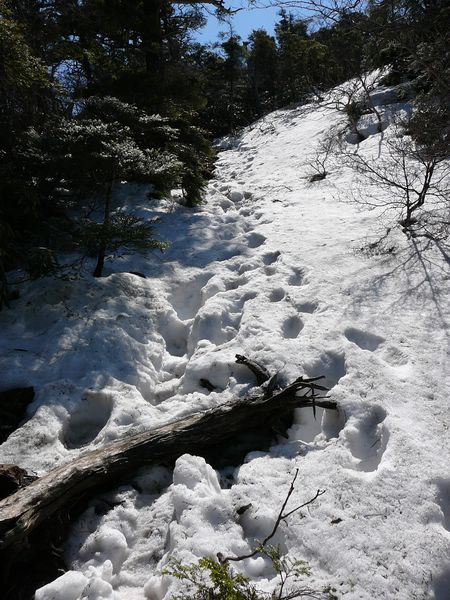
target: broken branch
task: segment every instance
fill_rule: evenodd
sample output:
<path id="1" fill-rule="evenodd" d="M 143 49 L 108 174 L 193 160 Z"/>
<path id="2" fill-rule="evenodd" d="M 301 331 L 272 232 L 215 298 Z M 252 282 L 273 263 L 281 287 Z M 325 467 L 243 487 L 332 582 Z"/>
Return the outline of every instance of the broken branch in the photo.
<path id="1" fill-rule="evenodd" d="M 296 471 L 287 494 L 277 517 L 273 528 L 269 535 L 249 554 L 234 557 L 232 556 L 223 557 L 219 552 L 218 559 L 222 564 L 230 561 L 237 562 L 253 557 L 261 552 L 261 551 L 274 536 L 276 533 L 282 520 L 284 520 L 302 508 L 313 503 L 316 499 L 325 493 L 325 490 L 317 490 L 315 496 L 306 502 L 292 510 L 286 513 L 284 513 L 287 504 L 295 489 L 295 483 L 298 477 L 299 469 L 296 469 Z"/>

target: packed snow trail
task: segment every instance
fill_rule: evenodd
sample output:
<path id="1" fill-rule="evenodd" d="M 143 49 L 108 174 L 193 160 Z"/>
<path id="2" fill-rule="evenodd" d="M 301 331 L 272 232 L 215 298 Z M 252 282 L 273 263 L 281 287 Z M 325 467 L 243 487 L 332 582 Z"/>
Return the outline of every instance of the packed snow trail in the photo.
<path id="1" fill-rule="evenodd" d="M 249 373 L 233 361 L 236 353 L 248 355 L 288 382 L 303 372 L 306 376 L 325 375 L 330 394 L 341 406 L 340 414 L 299 410 L 287 441 L 282 438 L 267 452 L 253 452 L 240 467 L 215 472 L 201 457 L 181 456 L 173 471 L 163 466 L 147 469 L 90 507 L 75 526 L 66 551 L 72 570 L 36 593 L 36 600 L 123 599 L 169 600 L 179 584 L 161 573 L 171 555 L 187 563 L 199 557 L 245 553 L 269 532 L 297 467 L 300 473 L 293 505 L 301 504 L 323 488 L 327 493 L 277 531 L 275 542 L 289 558 L 307 561 L 312 569 L 306 585 L 319 591 L 329 586 L 345 600 L 448 600 L 450 596 L 450 566 L 449 321 L 449 267 L 438 253 L 423 252 L 398 232 L 394 252 L 372 256 L 360 251 L 384 229 L 377 215 L 344 200 L 353 175 L 336 165 L 325 180 L 309 185 L 307 162 L 322 134 L 341 117 L 329 111 L 294 108 L 273 113 L 243 133 L 233 148 L 219 153 L 216 177 L 209 185 L 206 205 L 191 211 L 168 204 L 156 209 L 144 202 L 142 189 L 124 186 L 122 192 L 139 215 L 162 216 L 161 236 L 173 244 L 164 256 L 119 258 L 111 264 L 111 276 L 99 280 L 33 282 L 12 310 L 0 313 L 2 332 L 2 388 L 34 384 L 37 392 L 30 419 L 1 446 L 1 462 L 13 462 L 38 473 L 124 434 L 156 426 L 192 412 L 210 408 L 250 390 Z M 275 576 L 266 560 L 254 557 L 237 566 L 269 591 Z M 371 135 L 360 145 L 363 153 L 378 148 L 380 135 Z M 199 386 L 204 377 L 218 389 L 211 392 Z M 147 280 L 125 272 L 142 271 Z M 240 515 L 235 511 L 249 504 L 250 508 Z"/>

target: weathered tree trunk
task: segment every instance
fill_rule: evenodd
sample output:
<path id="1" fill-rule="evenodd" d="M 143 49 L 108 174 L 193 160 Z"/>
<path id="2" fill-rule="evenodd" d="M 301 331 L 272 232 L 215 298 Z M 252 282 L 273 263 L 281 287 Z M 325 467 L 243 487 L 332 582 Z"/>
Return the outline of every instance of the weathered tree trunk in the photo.
<path id="1" fill-rule="evenodd" d="M 282 390 L 273 391 L 269 385 L 262 394 L 232 401 L 202 413 L 197 413 L 155 429 L 126 437 L 93 451 L 85 452 L 72 462 L 57 468 L 0 502 L 0 565 L 4 584 L 8 578 L 8 573 L 17 571 L 15 563 L 22 563 L 41 536 L 40 531 L 47 533 L 61 522 L 61 515 L 67 515 L 73 506 L 81 501 L 85 504 L 94 494 L 118 482 L 129 479 L 130 473 L 145 465 L 175 460 L 184 453 L 202 454 L 207 448 L 230 439 L 252 427 L 265 427 L 296 407 L 322 407 L 328 409 L 336 409 L 336 402 L 317 398 L 315 391 L 325 389 L 310 380 L 300 378 Z M 26 598 L 15 591 L 11 598 Z M 306 392 L 303 396 L 296 395 L 301 391 Z M 28 555 L 29 562 L 34 559 Z"/>

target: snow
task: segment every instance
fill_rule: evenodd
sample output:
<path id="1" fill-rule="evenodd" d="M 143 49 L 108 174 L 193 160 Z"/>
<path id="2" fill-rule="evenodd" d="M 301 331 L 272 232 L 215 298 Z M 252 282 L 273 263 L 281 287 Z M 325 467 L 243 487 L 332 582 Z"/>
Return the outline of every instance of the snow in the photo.
<path id="1" fill-rule="evenodd" d="M 25 285 L 13 309 L 0 312 L 1 389 L 33 384 L 37 395 L 29 410 L 29 418 L 0 448 L 0 462 L 14 463 L 40 475 L 88 450 L 130 433 L 148 429 L 249 393 L 255 383 L 248 369 L 234 362 L 235 353 L 248 355 L 287 382 L 301 375 L 324 375 L 332 398 L 339 403 L 340 412 L 298 410 L 287 440 L 280 437 L 267 452 L 254 450 L 241 465 L 215 471 L 201 456 L 179 456 L 174 469 L 156 465 L 133 475 L 121 487 L 95 500 L 75 524 L 66 548 L 66 558 L 71 570 L 36 592 L 36 600 L 168 600 L 182 584 L 161 573 L 172 555 L 187 564 L 203 556 L 244 554 L 270 532 L 297 468 L 300 474 L 289 507 L 311 500 L 318 488 L 326 493 L 279 528 L 273 541 L 288 558 L 307 561 L 312 571 L 304 584 L 318 591 L 329 585 L 345 600 L 448 600 L 450 596 L 450 564 L 449 324 L 450 318 L 448 264 L 442 254 L 393 230 L 390 235 L 393 253 L 362 252 L 384 232 L 388 217 L 350 202 L 352 173 L 336 161 L 323 181 L 308 184 L 307 165 L 320 138 L 343 117 L 330 109 L 295 107 L 269 114 L 236 139 L 223 140 L 215 179 L 209 183 L 206 204 L 191 211 L 171 201 L 148 204 L 143 187 L 123 185 L 120 191 L 123 201 L 142 217 L 161 216 L 158 232 L 172 244 L 168 252 L 119 257 L 108 265 L 108 277 L 73 280 L 42 280 Z M 269 561 L 257 556 L 235 565 L 269 591 L 276 583 Z M 370 119 L 359 151 L 376 156 L 384 143 Z M 384 136 L 389 135 L 391 119 L 404 105 L 386 105 L 391 90 L 378 90 L 376 102 L 386 115 Z M 206 378 L 217 388 L 212 393 L 200 386 L 199 379 Z M 146 279 L 129 273 L 144 272 Z"/>

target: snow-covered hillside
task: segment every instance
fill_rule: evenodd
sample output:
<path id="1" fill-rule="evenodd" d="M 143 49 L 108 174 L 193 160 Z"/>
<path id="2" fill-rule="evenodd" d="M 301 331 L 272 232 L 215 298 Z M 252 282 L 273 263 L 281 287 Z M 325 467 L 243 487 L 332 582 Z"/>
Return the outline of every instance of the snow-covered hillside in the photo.
<path id="1" fill-rule="evenodd" d="M 160 235 L 172 244 L 166 253 L 124 257 L 109 264 L 111 274 L 103 279 L 47 280 L 31 283 L 11 309 L 0 312 L 1 389 L 33 384 L 37 393 L 28 421 L 0 447 L 0 463 L 14 463 L 38 474 L 127 433 L 145 430 L 248 393 L 253 377 L 233 360 L 237 352 L 260 362 L 285 383 L 301 375 L 324 375 L 332 398 L 340 404 L 339 417 L 323 411 L 298 410 L 287 440 L 280 437 L 267 452 L 251 452 L 242 465 L 217 472 L 200 457 L 183 455 L 173 470 L 164 465 L 146 469 L 87 510 L 74 526 L 65 554 L 72 570 L 38 591 L 35 600 L 169 600 L 181 584 L 160 573 L 172 555 L 188 563 L 199 557 L 245 553 L 269 533 L 297 468 L 300 473 L 291 506 L 310 500 L 319 488 L 326 493 L 279 528 L 274 539 L 286 556 L 308 562 L 311 572 L 304 584 L 318 592 L 329 586 L 344 600 L 450 600 L 450 370 L 449 366 L 450 268 L 442 252 L 394 231 L 389 253 L 362 252 L 386 227 L 377 214 L 344 199 L 350 197 L 352 173 L 336 162 L 325 180 L 308 183 L 308 162 L 324 132 L 343 117 L 328 109 L 291 108 L 273 113 L 244 132 L 231 149 L 220 152 L 216 176 L 207 189 L 206 204 L 192 211 L 166 201 L 157 206 L 146 203 L 144 189 L 122 186 L 130 205 L 142 215 L 161 216 Z M 257 556 L 235 565 L 269 591 L 275 576 L 267 560 Z M 359 145 L 362 153 L 378 155 L 381 134 L 373 133 Z M 200 386 L 199 380 L 206 377 L 217 389 L 211 392 Z M 145 272 L 146 280 L 128 271 Z M 240 516 L 237 509 L 249 505 Z"/>

